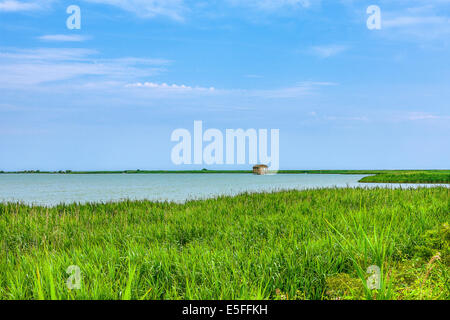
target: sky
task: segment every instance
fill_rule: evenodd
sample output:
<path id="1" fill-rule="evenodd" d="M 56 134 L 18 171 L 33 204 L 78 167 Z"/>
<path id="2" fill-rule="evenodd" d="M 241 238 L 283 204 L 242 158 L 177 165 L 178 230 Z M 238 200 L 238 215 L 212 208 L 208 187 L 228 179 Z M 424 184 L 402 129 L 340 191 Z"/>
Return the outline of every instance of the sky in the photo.
<path id="1" fill-rule="evenodd" d="M 450 0 L 332 0 L 229 0 L 203 1 L 181 0 L 46 0 L 40 1 L 0 0 L 0 170 L 64 170 L 191 169 L 248 169 L 250 165 L 175 165 L 171 160 L 171 150 L 177 144 L 170 140 L 173 130 L 184 128 L 193 132 L 194 121 L 201 120 L 205 129 L 279 129 L 280 169 L 450 169 Z M 381 29 L 369 30 L 367 9 L 371 4 L 381 8 Z M 81 9 L 81 29 L 69 29 L 66 22 L 70 15 L 66 11 L 71 4 Z"/>

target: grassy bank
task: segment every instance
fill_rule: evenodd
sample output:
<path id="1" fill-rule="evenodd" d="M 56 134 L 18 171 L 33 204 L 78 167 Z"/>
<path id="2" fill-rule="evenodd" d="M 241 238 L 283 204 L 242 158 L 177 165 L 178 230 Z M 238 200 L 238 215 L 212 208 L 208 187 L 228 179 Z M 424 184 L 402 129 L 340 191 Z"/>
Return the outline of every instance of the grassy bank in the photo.
<path id="1" fill-rule="evenodd" d="M 441 171 L 416 171 L 396 172 L 380 173 L 373 176 L 365 177 L 358 182 L 369 183 L 420 183 L 443 184 L 450 184 L 450 170 L 443 170 Z"/>
<path id="2" fill-rule="evenodd" d="M 118 203 L 75 205 L 62 205 L 54 208 L 32 207 L 16 204 L 0 204 L 0 299 L 285 299 L 450 299 L 448 279 L 450 232 L 449 228 L 450 196 L 448 188 L 420 188 L 415 190 L 368 189 L 328 189 L 284 192 L 269 194 L 250 194 L 177 204 L 126 201 Z M 366 269 L 374 264 L 381 268 L 381 290 L 370 291 L 366 286 Z M 72 264 L 81 268 L 81 290 L 68 290 L 65 281 L 69 276 L 65 271 Z"/>

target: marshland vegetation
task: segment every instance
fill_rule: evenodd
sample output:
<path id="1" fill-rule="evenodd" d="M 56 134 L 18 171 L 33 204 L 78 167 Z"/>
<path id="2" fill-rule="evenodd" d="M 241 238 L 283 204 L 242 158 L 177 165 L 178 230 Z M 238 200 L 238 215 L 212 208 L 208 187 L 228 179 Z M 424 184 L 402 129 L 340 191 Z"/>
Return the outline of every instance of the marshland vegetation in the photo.
<path id="1" fill-rule="evenodd" d="M 450 189 L 445 187 L 400 189 L 331 188 L 312 190 L 249 194 L 175 204 L 165 202 L 131 201 L 97 204 L 71 204 L 52 207 L 29 206 L 16 203 L 0 204 L 0 299 L 449 299 L 450 231 L 449 227 Z M 66 269 L 72 265 L 80 266 L 81 274 L 81 289 L 70 291 L 66 285 L 68 276 Z M 381 268 L 380 290 L 370 290 L 366 285 L 367 268 L 373 264 Z"/>

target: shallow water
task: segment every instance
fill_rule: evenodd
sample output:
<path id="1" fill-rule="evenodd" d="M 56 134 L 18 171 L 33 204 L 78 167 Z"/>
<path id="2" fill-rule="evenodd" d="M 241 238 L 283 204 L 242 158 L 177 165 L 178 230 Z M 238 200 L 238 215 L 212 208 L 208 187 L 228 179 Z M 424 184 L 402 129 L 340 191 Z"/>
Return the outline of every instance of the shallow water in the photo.
<path id="1" fill-rule="evenodd" d="M 208 198 L 220 195 L 233 195 L 244 192 L 273 191 L 284 189 L 307 189 L 329 187 L 375 187 L 379 186 L 388 187 L 416 187 L 420 185 L 396 184 L 362 184 L 358 182 L 364 175 L 310 174 L 284 174 L 261 176 L 249 174 L 92 174 L 82 175 L 68 174 L 2 174 L 0 178 L 0 202 L 15 202 L 19 201 L 24 203 L 51 206 L 61 203 L 118 201 L 124 199 L 183 202 L 187 200 Z"/>

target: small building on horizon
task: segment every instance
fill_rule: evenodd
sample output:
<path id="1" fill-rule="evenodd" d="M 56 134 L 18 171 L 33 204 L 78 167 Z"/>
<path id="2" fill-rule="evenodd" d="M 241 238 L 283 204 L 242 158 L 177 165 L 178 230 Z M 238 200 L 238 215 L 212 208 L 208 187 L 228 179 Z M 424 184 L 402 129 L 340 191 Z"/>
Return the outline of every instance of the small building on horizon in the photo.
<path id="1" fill-rule="evenodd" d="M 253 174 L 260 175 L 264 175 L 268 173 L 268 166 L 266 165 L 261 164 L 253 166 Z"/>

